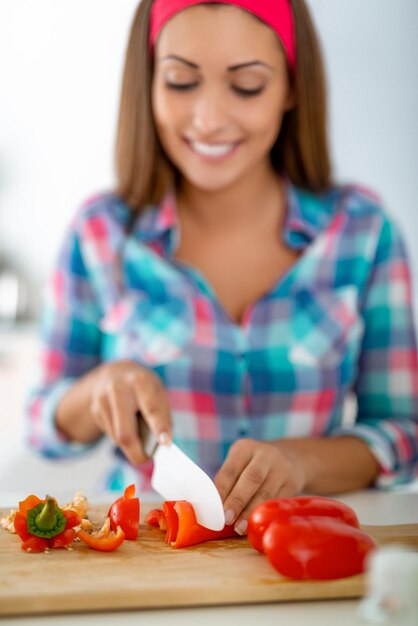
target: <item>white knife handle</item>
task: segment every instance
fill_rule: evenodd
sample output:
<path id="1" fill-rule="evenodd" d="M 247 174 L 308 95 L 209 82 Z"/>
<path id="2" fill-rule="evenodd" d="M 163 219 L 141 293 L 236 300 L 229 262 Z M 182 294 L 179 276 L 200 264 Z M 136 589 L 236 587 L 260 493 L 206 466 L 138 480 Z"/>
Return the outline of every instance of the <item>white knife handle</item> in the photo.
<path id="1" fill-rule="evenodd" d="M 158 442 L 156 437 L 151 431 L 148 425 L 142 416 L 140 412 L 137 412 L 138 423 L 138 427 L 139 433 L 143 448 L 148 457 L 153 457 L 154 454 L 158 446 Z"/>

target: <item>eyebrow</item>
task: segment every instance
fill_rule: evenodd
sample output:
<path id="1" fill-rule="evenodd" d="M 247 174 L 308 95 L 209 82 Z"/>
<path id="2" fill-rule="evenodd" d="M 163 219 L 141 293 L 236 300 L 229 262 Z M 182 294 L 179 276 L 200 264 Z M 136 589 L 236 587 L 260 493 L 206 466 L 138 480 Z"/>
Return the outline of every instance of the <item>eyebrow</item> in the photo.
<path id="1" fill-rule="evenodd" d="M 267 68 L 271 70 L 275 70 L 272 66 L 264 62 L 257 60 L 253 60 L 248 62 L 240 63 L 229 67 L 226 69 L 230 72 L 234 72 L 243 68 L 254 66 L 262 66 Z M 181 62 L 185 64 L 194 69 L 199 69 L 198 65 L 184 58 L 177 55 L 168 55 L 161 58 L 161 61 L 170 60 L 176 60 Z"/>

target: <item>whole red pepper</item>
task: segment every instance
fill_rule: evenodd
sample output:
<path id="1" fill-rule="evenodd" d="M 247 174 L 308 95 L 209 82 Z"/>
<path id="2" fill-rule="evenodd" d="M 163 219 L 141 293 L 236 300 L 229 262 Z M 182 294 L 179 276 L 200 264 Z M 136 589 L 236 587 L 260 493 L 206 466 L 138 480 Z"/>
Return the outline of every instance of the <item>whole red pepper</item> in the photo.
<path id="1" fill-rule="evenodd" d="M 285 498 L 266 501 L 256 507 L 250 515 L 248 526 L 248 538 L 252 546 L 261 553 L 265 553 L 271 564 L 282 575 L 297 579 L 334 579 L 358 574 L 364 571 L 366 556 L 376 545 L 373 539 L 360 529 L 358 518 L 351 507 L 330 498 L 315 496 L 301 496 L 292 498 Z"/>
<path id="2" fill-rule="evenodd" d="M 363 531 L 350 525 L 329 517 L 295 517 L 287 522 L 273 520 L 263 535 L 263 547 L 269 561 L 280 574 L 295 579 L 314 579 L 319 580 L 336 579 L 361 574 L 365 569 L 365 560 L 370 551 L 376 547 L 374 540 Z"/>
<path id="3" fill-rule="evenodd" d="M 352 508 L 345 504 L 330 498 L 318 496 L 297 496 L 299 497 L 273 499 L 265 501 L 253 509 L 250 515 L 248 523 L 248 538 L 252 546 L 261 553 L 264 551 L 262 543 L 264 533 L 273 520 L 277 520 L 283 523 L 288 521 L 291 517 L 298 516 L 327 516 L 343 522 L 354 527 L 359 528 L 359 521 L 355 512 Z"/>

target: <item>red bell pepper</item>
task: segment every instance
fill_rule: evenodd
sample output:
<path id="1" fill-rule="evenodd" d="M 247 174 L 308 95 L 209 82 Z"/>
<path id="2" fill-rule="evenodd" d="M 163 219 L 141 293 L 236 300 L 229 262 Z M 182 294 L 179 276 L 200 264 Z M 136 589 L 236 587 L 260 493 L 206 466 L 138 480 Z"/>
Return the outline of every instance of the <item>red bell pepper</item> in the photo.
<path id="1" fill-rule="evenodd" d="M 161 530 L 164 530 L 163 525 L 167 527 L 165 541 L 174 548 L 181 548 L 197 544 L 206 541 L 240 536 L 234 530 L 233 525 L 226 525 L 222 530 L 218 531 L 211 530 L 198 524 L 193 507 L 189 502 L 182 500 L 177 501 L 165 501 L 163 504 L 163 509 L 155 509 L 150 512 L 145 521 L 150 525 L 157 526 L 157 520 Z"/>
<path id="2" fill-rule="evenodd" d="M 295 579 L 314 579 L 321 580 L 342 578 L 362 573 L 365 568 L 365 558 L 376 546 L 374 540 L 360 529 L 336 519 L 328 517 L 294 517 L 287 521 L 273 520 L 263 534 L 263 549 L 273 567 L 282 575 Z"/>
<path id="3" fill-rule="evenodd" d="M 345 523 L 355 528 L 359 528 L 359 521 L 355 512 L 352 508 L 341 502 L 329 498 L 317 496 L 298 496 L 298 497 L 274 499 L 265 501 L 253 509 L 250 515 L 248 523 L 248 538 L 252 546 L 261 553 L 263 552 L 263 537 L 264 533 L 272 521 L 276 520 L 282 523 L 289 521 L 293 516 L 323 516 L 330 517 Z"/>
<path id="4" fill-rule="evenodd" d="M 14 517 L 14 524 L 16 532 L 22 540 L 21 549 L 30 552 L 42 552 L 50 548 L 66 548 L 70 546 L 75 537 L 74 527 L 81 523 L 81 518 L 73 511 L 65 511 L 59 508 L 55 499 L 47 496 L 45 500 L 40 500 L 37 496 L 31 495 L 19 503 L 19 508 Z"/>
<path id="5" fill-rule="evenodd" d="M 113 531 L 117 532 L 118 525 L 123 531 L 127 540 L 136 540 L 138 536 L 140 517 L 140 502 L 138 497 L 135 497 L 135 485 L 131 483 L 125 490 L 124 495 L 116 500 L 110 507 L 108 514 Z"/>
<path id="6" fill-rule="evenodd" d="M 167 527 L 164 513 L 162 509 L 155 508 L 149 511 L 147 515 L 145 520 L 147 525 L 159 528 L 162 530 L 167 530 Z"/>
<path id="7" fill-rule="evenodd" d="M 81 529 L 76 533 L 78 538 L 91 548 L 100 551 L 108 552 L 117 549 L 122 544 L 125 539 L 125 533 L 118 525 L 116 532 L 112 532 L 111 529 L 110 518 L 107 517 L 103 527 L 95 533 L 90 533 Z"/>

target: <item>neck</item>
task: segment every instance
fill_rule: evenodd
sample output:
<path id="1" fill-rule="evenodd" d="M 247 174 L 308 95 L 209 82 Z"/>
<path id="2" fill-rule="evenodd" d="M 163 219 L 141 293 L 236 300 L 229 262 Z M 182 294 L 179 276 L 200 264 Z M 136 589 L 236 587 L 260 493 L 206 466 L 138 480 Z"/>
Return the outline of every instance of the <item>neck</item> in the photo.
<path id="1" fill-rule="evenodd" d="M 235 228 L 248 228 L 259 227 L 272 219 L 276 220 L 281 217 L 284 209 L 283 194 L 283 183 L 277 173 L 269 166 L 244 178 L 237 184 L 219 191 L 203 190 L 192 185 L 185 180 L 181 181 L 177 196 L 177 202 L 180 219 L 186 219 L 193 222 L 197 227 L 213 231 Z"/>

